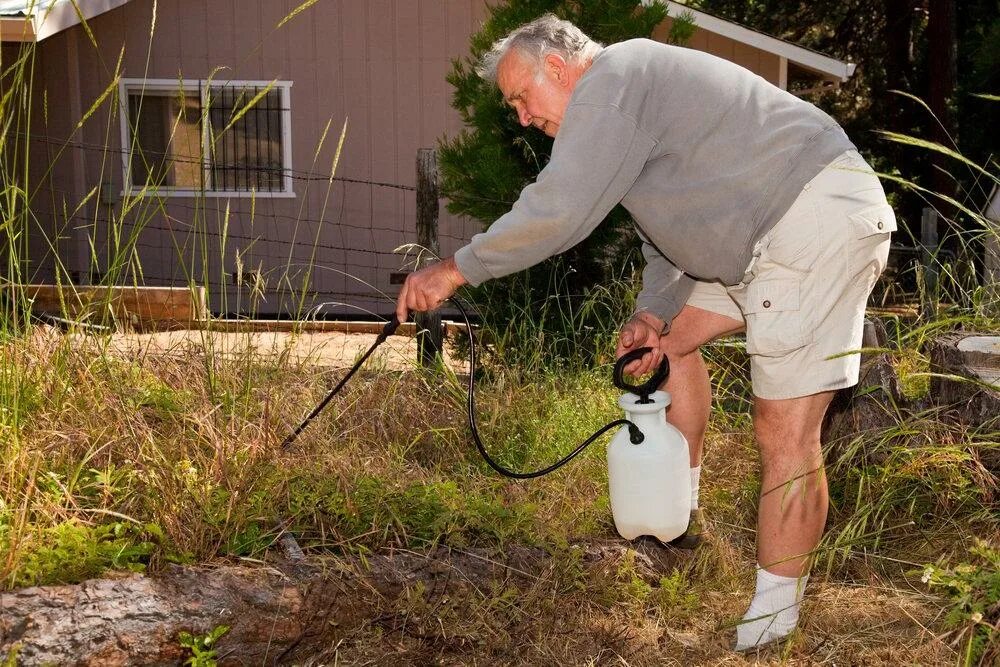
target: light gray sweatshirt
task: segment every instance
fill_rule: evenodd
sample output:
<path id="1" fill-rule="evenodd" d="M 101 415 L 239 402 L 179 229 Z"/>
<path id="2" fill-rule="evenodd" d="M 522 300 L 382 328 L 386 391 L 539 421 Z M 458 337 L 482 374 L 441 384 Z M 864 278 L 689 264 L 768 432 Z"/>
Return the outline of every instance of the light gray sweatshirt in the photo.
<path id="1" fill-rule="evenodd" d="M 459 271 L 473 285 L 521 270 L 568 249 L 585 239 L 619 201 L 635 219 L 647 263 L 637 306 L 669 322 L 682 308 L 696 279 L 715 280 L 731 286 L 740 282 L 750 261 L 755 242 L 783 216 L 806 183 L 843 152 L 855 148 L 838 124 L 824 112 L 739 66 L 703 52 L 637 38 L 605 47 L 576 85 L 554 143 L 549 163 L 521 194 L 511 210 L 454 255 Z"/>

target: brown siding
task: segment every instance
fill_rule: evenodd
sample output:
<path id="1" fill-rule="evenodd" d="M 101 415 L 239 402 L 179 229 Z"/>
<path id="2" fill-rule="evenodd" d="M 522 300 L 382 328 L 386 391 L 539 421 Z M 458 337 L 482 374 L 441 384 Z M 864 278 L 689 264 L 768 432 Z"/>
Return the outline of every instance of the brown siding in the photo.
<path id="1" fill-rule="evenodd" d="M 780 85 L 779 57 L 774 54 L 736 41 L 724 36 L 696 27 L 692 37 L 684 46 L 707 52 L 734 62 L 759 75 L 775 85 Z M 665 42 L 674 19 L 668 17 L 654 32 L 653 38 Z"/>
<path id="2" fill-rule="evenodd" d="M 5 159 L 0 185 L 3 189 L 16 188 L 19 192 L 43 182 L 45 171 L 45 145 L 37 142 L 29 143 L 28 136 L 41 114 L 35 110 L 33 117 L 28 115 L 19 90 L 23 89 L 24 78 L 17 76 L 18 70 L 26 77 L 31 68 L 30 54 L 31 42 L 1 42 L 0 47 L 0 96 L 6 97 L 3 110 L 4 132 L 0 149 Z M 48 229 L 41 229 L 33 224 L 24 203 L 23 195 L 7 192 L 0 200 L 0 218 L 3 222 L 3 230 L 0 234 L 0 264 L 6 272 L 10 260 L 17 258 L 20 271 L 40 271 L 47 274 L 52 273 L 54 263 L 47 249 L 46 237 L 50 235 Z M 25 154 L 30 144 L 33 154 L 28 165 L 30 171 L 27 184 L 22 165 L 18 164 Z M 29 275 L 7 276 L 12 280 L 29 280 L 34 276 Z M 34 266 L 28 267 L 26 255 L 36 259 Z M 16 68 L 15 63 L 23 58 L 28 60 Z M 23 247 L 26 241 L 30 247 Z"/>
<path id="3" fill-rule="evenodd" d="M 135 0 L 89 22 L 100 48 L 95 51 L 79 26 L 44 41 L 38 50 L 49 58 L 42 80 L 57 117 L 45 133 L 61 143 L 71 134 L 72 121 L 66 107 L 68 37 L 78 38 L 82 106 L 85 110 L 107 85 L 119 51 L 124 45 L 124 77 L 206 79 L 217 66 L 216 79 L 291 80 L 292 165 L 296 174 L 294 199 L 259 197 L 252 220 L 250 199 L 170 198 L 143 201 L 128 219 L 146 218 L 138 250 L 147 284 L 184 282 L 175 242 L 199 282 L 207 275 L 213 311 L 247 309 L 247 293 L 240 295 L 227 276 L 235 270 L 237 252 L 247 269 L 262 267 L 272 288 L 288 281 L 297 288 L 304 282 L 304 264 L 317 264 L 308 286 L 321 294 L 318 302 L 337 300 L 384 313 L 391 310 L 391 300 L 371 298 L 378 291 L 395 294 L 388 281 L 390 272 L 400 270 L 402 258 L 392 250 L 415 239 L 415 206 L 413 190 L 327 180 L 342 126 L 347 120 L 347 134 L 336 175 L 414 187 L 416 149 L 434 146 L 438 138 L 461 129 L 445 78 L 452 59 L 466 54 L 469 37 L 485 15 L 484 0 L 329 0 L 317 3 L 277 30 L 275 26 L 301 2 L 285 0 L 159 0 L 154 37 L 150 48 L 151 0 Z M 101 181 L 112 181 L 115 194 L 122 186 L 118 120 L 105 108 L 72 140 L 85 143 L 83 175 L 64 156 L 53 172 L 57 190 L 68 190 L 71 204 Z M 477 225 L 444 214 L 441 221 L 442 251 L 452 253 Z M 93 202 L 76 216 L 100 246 L 107 243 L 107 224 L 95 218 L 107 218 L 108 208 Z M 256 310 L 261 313 L 294 310 L 296 300 L 273 292 Z M 223 248 L 217 237 L 229 205 L 228 240 Z M 44 213 L 56 225 L 66 227 L 57 207 L 46 206 Z M 208 237 L 208 266 L 201 266 L 199 245 Z M 206 236 L 189 233 L 192 227 L 211 232 Z M 320 137 L 329 122 L 330 130 L 320 149 Z M 110 154 L 95 148 L 109 144 Z M 85 262 L 72 267 L 85 272 Z"/>

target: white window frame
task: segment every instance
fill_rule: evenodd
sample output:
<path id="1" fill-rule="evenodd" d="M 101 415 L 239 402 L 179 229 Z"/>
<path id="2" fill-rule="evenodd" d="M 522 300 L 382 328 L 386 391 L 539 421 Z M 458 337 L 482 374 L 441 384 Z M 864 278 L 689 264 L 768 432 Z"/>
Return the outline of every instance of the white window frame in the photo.
<path id="1" fill-rule="evenodd" d="M 159 79 L 121 78 L 119 85 L 119 107 L 121 122 L 121 145 L 124 185 L 120 196 L 158 196 L 194 198 L 199 197 L 221 197 L 296 198 L 292 174 L 291 127 L 291 81 L 236 80 L 220 81 L 201 79 Z M 143 188 L 132 183 L 130 152 L 132 136 L 129 124 L 128 94 L 135 92 L 142 93 L 148 91 L 179 93 L 199 93 L 203 109 L 210 87 L 224 86 L 238 87 L 271 87 L 280 92 L 282 136 L 282 161 L 283 187 L 282 191 L 232 190 L 208 190 L 162 186 Z M 210 154 L 210 129 L 207 125 L 201 129 L 204 155 Z M 212 166 L 208 160 L 204 169 L 210 173 Z"/>

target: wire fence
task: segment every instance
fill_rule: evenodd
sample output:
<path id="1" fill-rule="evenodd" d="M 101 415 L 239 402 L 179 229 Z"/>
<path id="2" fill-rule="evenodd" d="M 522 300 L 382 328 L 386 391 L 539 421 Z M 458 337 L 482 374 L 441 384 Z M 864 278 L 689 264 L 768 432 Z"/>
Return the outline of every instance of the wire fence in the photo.
<path id="1" fill-rule="evenodd" d="M 78 281 L 169 286 L 196 284 L 208 287 L 213 311 L 231 311 L 232 302 L 256 303 L 262 314 L 288 313 L 285 303 L 293 301 L 311 308 L 326 303 L 329 315 L 350 312 L 355 301 L 363 310 L 382 303 L 387 311 L 398 288 L 393 274 L 404 273 L 414 265 L 414 253 L 400 250 L 416 244 L 417 186 L 313 171 L 287 169 L 283 172 L 300 185 L 292 197 L 274 197 L 267 193 L 249 193 L 245 196 L 181 196 L 152 189 L 137 198 L 138 187 L 123 188 L 120 163 L 112 159 L 103 169 L 98 192 L 79 192 L 60 187 L 49 177 L 36 187 L 29 204 L 35 227 L 31 260 L 41 268 L 41 281 L 52 280 L 56 264 L 70 269 L 70 277 Z M 445 215 L 436 233 L 442 256 L 452 254 L 480 230 L 477 222 Z M 126 157 L 130 152 L 99 145 L 33 134 L 29 140 L 60 147 L 56 159 L 71 158 L 63 150 Z M 204 160 L 181 156 L 171 160 L 205 166 Z M 131 250 L 130 257 L 116 257 L 125 243 Z M 76 256 L 66 249 L 76 245 Z"/>
<path id="2" fill-rule="evenodd" d="M 340 182 L 362 184 L 405 191 L 416 191 L 416 186 L 388 182 L 338 176 L 334 174 L 293 169 L 285 167 L 278 170 L 282 175 L 287 175 L 293 180 L 303 182 L 313 181 L 324 182 Z M 133 150 L 117 149 L 103 145 L 57 138 L 36 134 L 10 133 L 40 143 L 81 150 L 132 158 Z M 272 171 L 271 168 L 244 164 L 224 163 L 194 156 L 172 155 L 170 159 L 172 163 L 181 164 L 196 165 L 203 169 L 213 166 L 223 169 L 247 169 L 253 171 Z"/>

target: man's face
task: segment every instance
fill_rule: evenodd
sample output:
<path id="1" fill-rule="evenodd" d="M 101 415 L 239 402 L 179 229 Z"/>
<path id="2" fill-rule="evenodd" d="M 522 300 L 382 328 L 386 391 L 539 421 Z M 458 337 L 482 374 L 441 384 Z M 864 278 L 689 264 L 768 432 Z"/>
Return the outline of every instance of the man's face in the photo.
<path id="1" fill-rule="evenodd" d="M 497 84 L 506 102 L 514 108 L 522 125 L 535 127 L 551 137 L 556 136 L 578 75 L 572 69 L 559 55 L 549 54 L 538 64 L 512 50 L 503 57 L 497 68 Z"/>

